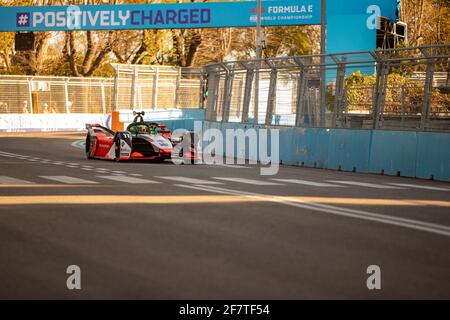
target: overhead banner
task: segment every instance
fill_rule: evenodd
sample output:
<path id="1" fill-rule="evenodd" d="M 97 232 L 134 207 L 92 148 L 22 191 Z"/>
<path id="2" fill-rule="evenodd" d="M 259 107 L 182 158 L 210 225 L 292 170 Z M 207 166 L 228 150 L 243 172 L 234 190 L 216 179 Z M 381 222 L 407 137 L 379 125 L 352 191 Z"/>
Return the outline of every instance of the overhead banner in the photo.
<path id="1" fill-rule="evenodd" d="M 82 30 L 111 30 L 134 29 L 209 28 L 238 27 L 254 27 L 256 23 L 256 1 L 242 1 L 240 2 L 205 2 L 165 4 L 104 5 L 68 6 L 40 6 L 0 7 L 0 31 L 59 31 Z M 311 25 L 320 24 L 321 10 L 321 0 L 269 0 L 262 2 L 262 26 L 269 26 Z"/>

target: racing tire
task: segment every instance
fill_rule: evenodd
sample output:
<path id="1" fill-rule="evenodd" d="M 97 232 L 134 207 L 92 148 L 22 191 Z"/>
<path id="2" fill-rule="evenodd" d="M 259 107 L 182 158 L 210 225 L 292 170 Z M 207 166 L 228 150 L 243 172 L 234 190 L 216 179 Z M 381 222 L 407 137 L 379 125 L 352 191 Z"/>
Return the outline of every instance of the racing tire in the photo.
<path id="1" fill-rule="evenodd" d="M 89 159 L 93 159 L 95 158 L 91 156 L 91 146 L 92 148 L 91 142 L 91 138 L 89 134 L 88 134 L 85 141 L 85 148 L 86 158 Z"/>
<path id="2" fill-rule="evenodd" d="M 121 142 L 120 138 L 118 138 L 115 143 L 115 147 L 114 145 L 115 151 L 115 156 L 114 161 L 119 162 L 120 162 L 120 146 Z"/>

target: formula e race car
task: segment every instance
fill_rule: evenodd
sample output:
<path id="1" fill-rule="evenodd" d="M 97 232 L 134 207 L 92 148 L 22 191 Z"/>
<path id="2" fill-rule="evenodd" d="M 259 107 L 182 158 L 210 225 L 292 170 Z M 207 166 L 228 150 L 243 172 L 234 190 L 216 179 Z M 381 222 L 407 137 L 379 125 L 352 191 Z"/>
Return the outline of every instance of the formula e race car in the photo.
<path id="1" fill-rule="evenodd" d="M 194 133 L 187 131 L 178 137 L 172 136 L 171 132 L 166 125 L 153 122 L 145 122 L 143 118 L 145 112 L 132 112 L 135 116 L 134 121 L 127 127 L 126 131 L 113 131 L 98 124 L 86 124 L 87 133 L 85 151 L 88 159 L 103 159 L 119 161 L 134 160 L 147 160 L 162 161 L 172 158 L 173 152 L 179 161 L 195 163 L 196 155 L 194 144 Z"/>

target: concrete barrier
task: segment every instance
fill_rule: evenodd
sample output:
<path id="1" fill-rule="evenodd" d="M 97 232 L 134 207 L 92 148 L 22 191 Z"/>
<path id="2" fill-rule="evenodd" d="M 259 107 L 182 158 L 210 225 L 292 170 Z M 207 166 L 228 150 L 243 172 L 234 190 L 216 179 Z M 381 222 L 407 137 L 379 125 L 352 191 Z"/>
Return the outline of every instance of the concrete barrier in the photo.
<path id="1" fill-rule="evenodd" d="M 372 130 L 338 129 L 308 128 L 272 127 L 280 130 L 280 163 L 291 165 L 302 165 L 308 167 L 368 173 L 383 173 L 387 175 L 395 175 L 445 181 L 450 181 L 450 133 Z M 262 128 L 258 125 L 249 125 L 233 123 L 223 123 L 204 121 L 204 130 L 211 128 L 219 129 L 225 138 L 227 129 L 237 129 Z M 246 149 L 246 158 L 248 154 Z"/>

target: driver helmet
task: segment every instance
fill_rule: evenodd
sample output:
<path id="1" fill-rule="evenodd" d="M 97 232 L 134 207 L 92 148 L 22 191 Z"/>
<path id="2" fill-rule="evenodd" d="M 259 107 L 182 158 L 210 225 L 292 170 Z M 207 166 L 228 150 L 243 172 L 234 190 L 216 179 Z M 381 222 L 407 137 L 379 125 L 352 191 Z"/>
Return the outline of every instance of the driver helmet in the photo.
<path id="1" fill-rule="evenodd" d="M 147 133 L 148 131 L 147 126 L 145 125 L 141 125 L 137 126 L 137 131 L 140 133 Z"/>

